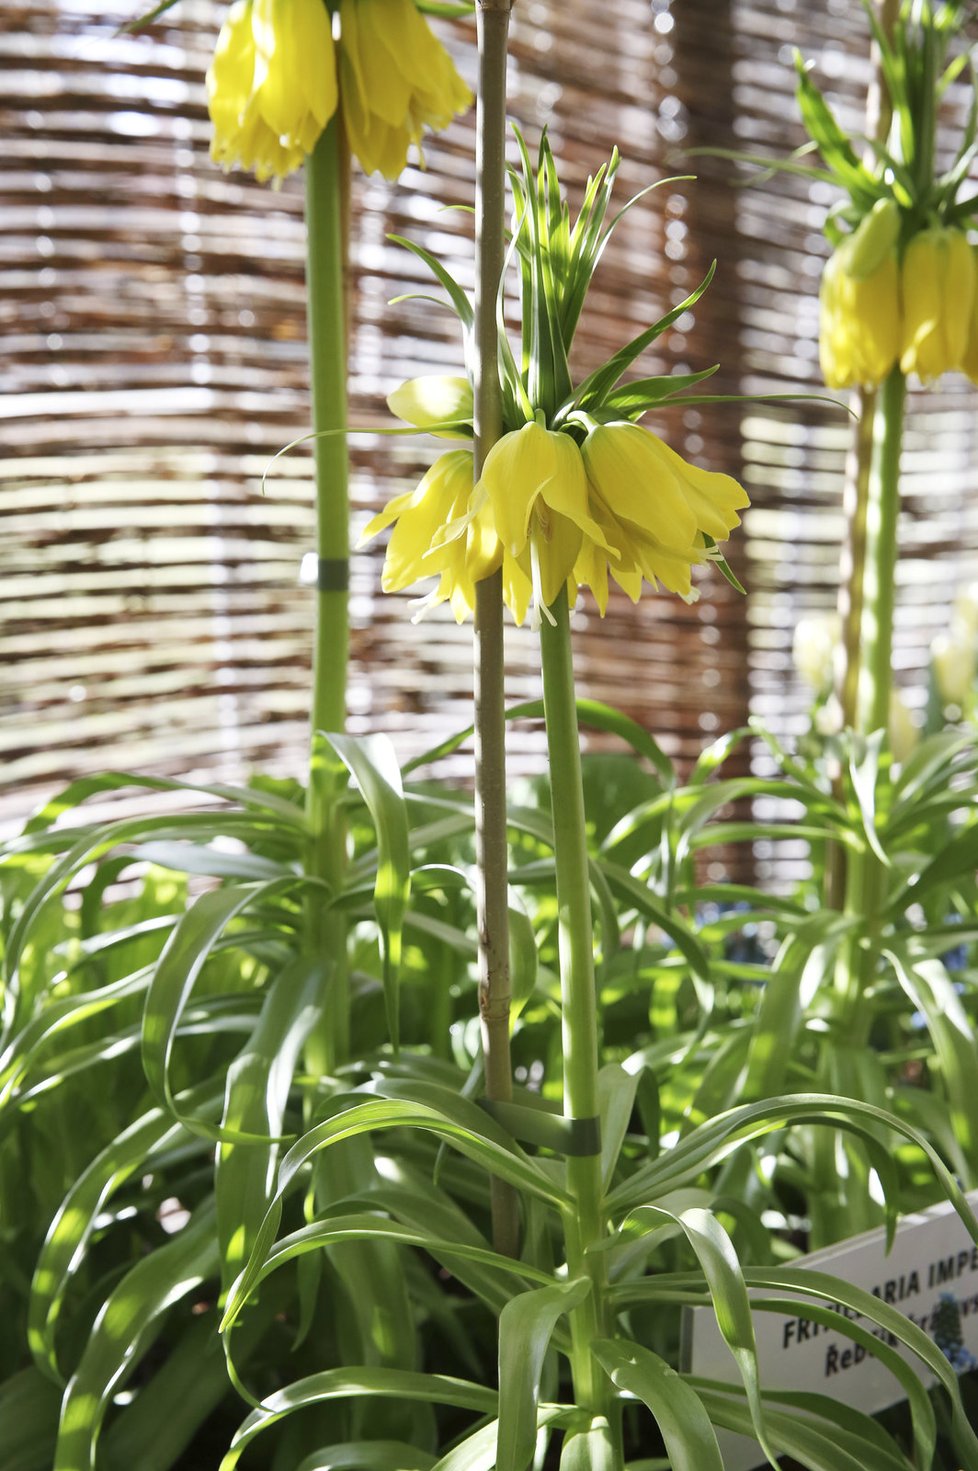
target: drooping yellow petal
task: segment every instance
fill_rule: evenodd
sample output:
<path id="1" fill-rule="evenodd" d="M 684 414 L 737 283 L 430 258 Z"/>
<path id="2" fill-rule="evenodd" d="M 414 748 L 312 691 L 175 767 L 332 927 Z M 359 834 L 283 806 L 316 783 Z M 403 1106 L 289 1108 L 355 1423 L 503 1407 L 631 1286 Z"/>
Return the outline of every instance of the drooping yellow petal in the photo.
<path id="1" fill-rule="evenodd" d="M 967 339 L 961 365 L 964 372 L 973 383 L 978 384 L 978 252 L 973 247 L 972 252 L 976 288 L 974 294 L 972 309 L 969 318 Z"/>
<path id="2" fill-rule="evenodd" d="M 834 389 L 858 386 L 876 387 L 882 382 L 896 363 L 900 350 L 901 317 L 899 295 L 899 275 L 895 250 L 890 249 L 868 275 L 851 274 L 849 268 L 850 253 L 844 244 L 831 256 L 824 269 L 820 289 L 820 325 L 819 348 L 820 363 L 827 386 Z"/>
<path id="3" fill-rule="evenodd" d="M 557 453 L 554 440 L 559 438 L 536 423 L 528 423 L 518 430 L 503 435 L 489 451 L 483 466 L 480 484 L 487 494 L 492 507 L 497 533 L 507 550 L 517 558 L 527 545 L 534 505 L 542 489 L 554 476 L 557 465 Z"/>
<path id="4" fill-rule="evenodd" d="M 589 480 L 617 523 L 626 523 L 649 533 L 661 544 L 679 548 L 691 544 L 697 530 L 696 518 L 686 499 L 672 466 L 662 452 L 662 442 L 640 426 L 625 422 L 595 427 L 585 441 L 582 452 Z"/>
<path id="5" fill-rule="evenodd" d="M 708 471 L 688 462 L 661 440 L 657 440 L 658 450 L 674 473 L 683 495 L 694 516 L 697 529 L 706 533 L 716 541 L 726 540 L 731 532 L 741 522 L 736 510 L 749 506 L 749 498 L 741 485 L 731 476 L 718 472 Z"/>
<path id="6" fill-rule="evenodd" d="M 932 228 L 919 233 L 911 239 L 905 250 L 901 278 L 903 305 L 903 328 L 900 366 L 904 373 L 916 372 L 924 382 L 933 381 L 945 372 L 960 369 L 965 356 L 976 289 L 974 254 L 963 233 L 955 229 Z"/>
<path id="7" fill-rule="evenodd" d="M 543 606 L 549 607 L 556 599 L 573 570 L 582 546 L 583 535 L 579 526 L 565 516 L 551 511 L 541 497 L 534 515 L 533 549 L 538 561 Z"/>
<path id="8" fill-rule="evenodd" d="M 211 156 L 225 168 L 239 166 L 254 170 L 258 178 L 281 177 L 298 167 L 314 146 L 337 105 L 336 65 L 329 15 L 322 0 L 236 0 L 225 18 L 207 77 L 208 105 L 214 128 Z"/>
<path id="9" fill-rule="evenodd" d="M 366 173 L 378 171 L 393 180 L 403 170 L 411 143 L 420 145 L 423 128 L 442 128 L 470 105 L 472 98 L 443 45 L 437 40 L 412 0 L 340 0 L 340 59 L 341 97 L 345 124 L 351 146 Z"/>
<path id="10" fill-rule="evenodd" d="M 424 600 L 423 608 L 449 601 L 456 618 L 461 621 L 475 609 L 475 584 L 497 571 L 503 560 L 503 549 L 497 536 L 488 500 L 473 488 L 473 456 L 468 450 L 446 452 L 436 460 L 414 490 L 395 497 L 365 528 L 361 543 L 393 523 L 382 576 L 383 591 L 400 591 L 425 578 L 438 577 L 437 588 Z"/>

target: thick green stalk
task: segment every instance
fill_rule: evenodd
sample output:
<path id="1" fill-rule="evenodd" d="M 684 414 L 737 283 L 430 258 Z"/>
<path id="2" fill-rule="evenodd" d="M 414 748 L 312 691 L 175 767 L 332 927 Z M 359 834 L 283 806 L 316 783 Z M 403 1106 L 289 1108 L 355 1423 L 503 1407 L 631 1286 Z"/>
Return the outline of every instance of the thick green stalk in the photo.
<path id="1" fill-rule="evenodd" d="M 840 648 L 841 668 L 837 670 L 837 685 L 844 728 L 856 728 L 857 716 L 863 598 L 863 580 L 866 558 L 866 521 L 874 442 L 874 429 L 877 394 L 875 389 L 861 389 L 856 396 L 856 411 L 858 415 L 847 460 L 843 501 L 846 535 L 840 560 L 840 584 L 838 604 L 842 634 Z"/>
<path id="2" fill-rule="evenodd" d="M 335 890 L 341 885 L 345 866 L 345 830 L 337 804 L 342 785 L 339 773 L 317 739 L 317 731 L 340 732 L 345 725 L 348 652 L 348 603 L 349 533 L 347 426 L 346 215 L 349 160 L 337 117 L 327 125 L 305 166 L 306 189 L 308 327 L 313 428 L 315 433 L 316 533 L 315 623 L 311 710 L 311 746 L 307 809 L 311 834 L 307 870 Z M 349 1007 L 345 925 L 339 910 L 325 908 L 321 896 L 313 893 L 308 901 L 307 918 L 310 944 L 327 961 L 328 978 L 323 1027 L 310 1046 L 309 1063 L 322 1072 L 332 1072 L 349 1051 Z"/>
<path id="3" fill-rule="evenodd" d="M 866 559 L 863 582 L 862 642 L 858 716 L 858 728 L 865 733 L 888 727 L 892 671 L 892 630 L 895 599 L 895 578 L 900 490 L 899 481 L 906 382 L 900 368 L 895 366 L 881 388 L 874 428 L 874 463 L 870 478 L 866 517 Z"/>
<path id="4" fill-rule="evenodd" d="M 866 561 L 866 521 L 874 446 L 874 428 L 878 395 L 875 388 L 860 388 L 855 395 L 857 419 L 847 462 L 843 506 L 847 534 L 840 560 L 840 583 L 838 605 L 842 634 L 836 670 L 836 687 L 841 707 L 843 728 L 855 729 L 857 724 L 864 572 Z M 885 145 L 892 121 L 892 103 L 886 83 L 880 48 L 874 39 L 871 50 L 872 74 L 866 102 L 865 137 Z M 844 901 L 847 857 L 844 846 L 831 844 L 827 853 L 826 894 L 830 908 L 841 909 Z M 899 10 L 899 0 L 876 0 L 877 17 L 883 36 L 892 37 Z M 867 145 L 863 160 L 866 168 L 880 167 L 874 150 Z M 835 797 L 842 798 L 841 775 L 835 782 Z"/>
<path id="5" fill-rule="evenodd" d="M 479 951 L 479 999 L 487 1098 L 505 1103 L 513 1097 L 510 1043 L 510 980 L 508 930 L 508 864 L 505 759 L 505 699 L 502 584 L 499 572 L 477 584 L 474 647 L 475 790 Z M 488 452 L 502 433 L 502 411 L 497 359 L 496 301 L 505 252 L 505 137 L 507 38 L 512 0 L 479 0 L 477 15 L 479 70 L 477 97 L 475 327 L 477 349 L 475 371 L 475 474 L 479 475 Z M 517 1193 L 507 1182 L 491 1178 L 492 1235 L 496 1250 L 513 1257 L 519 1253 L 519 1214 Z"/>
<path id="6" fill-rule="evenodd" d="M 566 589 L 550 609 L 554 623 L 545 620 L 541 627 L 542 671 L 553 811 L 562 1006 L 564 1113 L 574 1119 L 594 1119 L 598 1113 L 599 1027 L 593 953 L 593 930 L 580 751 Z M 571 1362 L 576 1402 L 594 1414 L 606 1414 L 612 1426 L 618 1425 L 617 1408 L 611 1388 L 589 1351 L 592 1339 L 610 1332 L 611 1320 L 606 1298 L 606 1269 L 604 1252 L 587 1252 L 605 1236 L 600 1155 L 567 1158 L 567 1183 L 574 1202 L 564 1221 L 569 1275 L 591 1277 L 592 1292 L 571 1317 Z"/>

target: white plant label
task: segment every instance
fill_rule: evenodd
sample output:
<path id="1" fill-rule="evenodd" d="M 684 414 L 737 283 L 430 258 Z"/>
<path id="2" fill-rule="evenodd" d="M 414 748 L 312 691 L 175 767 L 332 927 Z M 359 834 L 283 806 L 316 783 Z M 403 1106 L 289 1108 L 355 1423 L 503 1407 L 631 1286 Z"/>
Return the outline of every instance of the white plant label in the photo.
<path id="1" fill-rule="evenodd" d="M 830 1273 L 894 1306 L 932 1337 L 958 1372 L 978 1366 L 978 1250 L 951 1204 L 943 1203 L 922 1212 L 901 1217 L 890 1254 L 885 1254 L 885 1231 L 881 1228 L 833 1245 L 791 1264 Z M 802 1297 L 797 1317 L 759 1311 L 754 1317 L 761 1385 L 763 1389 L 819 1392 L 871 1415 L 905 1398 L 900 1384 L 874 1356 L 839 1330 L 805 1317 Z M 737 1369 L 709 1308 L 687 1309 L 684 1326 L 686 1367 L 696 1375 L 738 1384 Z M 767 1464 L 755 1441 L 722 1431 L 721 1442 L 725 1471 L 749 1471 Z M 874 1325 L 838 1305 L 840 1319 L 851 1317 L 888 1341 L 921 1370 L 927 1384 L 935 1382 L 918 1359 Z M 967 1197 L 972 1209 L 978 1211 L 977 1190 Z"/>

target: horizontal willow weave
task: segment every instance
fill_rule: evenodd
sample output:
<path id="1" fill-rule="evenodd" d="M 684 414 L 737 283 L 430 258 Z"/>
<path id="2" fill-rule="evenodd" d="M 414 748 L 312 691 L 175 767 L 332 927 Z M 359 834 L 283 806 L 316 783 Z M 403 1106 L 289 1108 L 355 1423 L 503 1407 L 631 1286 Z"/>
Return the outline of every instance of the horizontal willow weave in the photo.
<path id="1" fill-rule="evenodd" d="M 4 156 L 0 168 L 0 254 L 3 717 L 0 733 L 0 815 L 9 823 L 71 776 L 107 766 L 236 780 L 255 767 L 299 775 L 305 750 L 311 604 L 297 571 L 313 536 L 309 447 L 269 463 L 279 448 L 308 430 L 301 181 L 272 190 L 210 164 L 203 78 L 223 8 L 209 0 L 184 0 L 143 35 L 121 32 L 140 0 L 11 0 L 0 16 Z M 812 58 L 846 121 L 858 126 L 869 73 L 865 18 L 846 0 L 619 0 L 613 7 L 579 0 L 518 0 L 512 31 L 511 112 L 533 144 L 546 123 L 573 200 L 614 143 L 622 150 L 621 201 L 652 180 L 696 171 L 697 182 L 665 182 L 627 216 L 601 266 L 575 364 L 582 373 L 687 293 L 717 257 L 717 277 L 706 298 L 659 345 L 648 371 L 723 365 L 714 382 L 721 393 L 821 391 L 815 344 L 825 198 L 803 180 L 771 177 L 744 188 L 745 169 L 685 150 L 721 145 L 782 155 L 803 140 L 793 100 L 792 45 Z M 575 618 L 582 692 L 618 705 L 652 729 L 685 768 L 710 738 L 759 713 L 784 736 L 799 730 L 807 699 L 791 675 L 790 634 L 803 611 L 834 606 L 848 422 L 843 409 L 810 401 L 664 412 L 652 425 L 689 458 L 742 476 L 754 500 L 730 557 L 750 594 L 743 600 L 710 573 L 696 608 L 653 595 L 636 607 L 616 596 L 603 623 L 586 604 Z M 429 288 L 415 259 L 386 238 L 400 232 L 439 252 L 464 283 L 471 283 L 470 215 L 445 206 L 471 203 L 474 117 L 464 118 L 426 146 L 426 168 L 410 167 L 399 184 L 354 178 L 352 421 L 368 430 L 384 422 L 384 397 L 404 376 L 460 367 L 455 320 L 419 301 L 389 299 Z M 898 676 L 918 705 L 927 649 L 978 549 L 974 395 L 960 380 L 911 408 L 896 644 Z M 354 554 L 352 728 L 387 730 L 407 756 L 469 721 L 470 630 L 436 614 L 414 627 L 405 598 L 379 595 L 380 545 Z M 353 439 L 354 539 L 370 512 L 419 476 L 429 448 L 364 433 Z M 527 629 L 508 633 L 513 700 L 539 692 L 535 640 Z M 464 21 L 441 27 L 466 77 L 474 78 L 474 26 Z M 532 767 L 540 735 L 525 727 L 512 735 L 515 766 Z"/>

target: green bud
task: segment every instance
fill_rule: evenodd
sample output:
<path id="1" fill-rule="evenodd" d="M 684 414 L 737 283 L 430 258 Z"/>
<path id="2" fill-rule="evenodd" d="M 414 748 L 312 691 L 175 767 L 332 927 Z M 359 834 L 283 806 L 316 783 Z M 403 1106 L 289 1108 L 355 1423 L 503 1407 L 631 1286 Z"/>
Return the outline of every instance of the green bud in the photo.
<path id="1" fill-rule="evenodd" d="M 893 199 L 879 199 L 863 219 L 846 245 L 846 271 L 853 279 L 865 279 L 872 275 L 897 243 L 900 230 L 900 210 Z"/>

